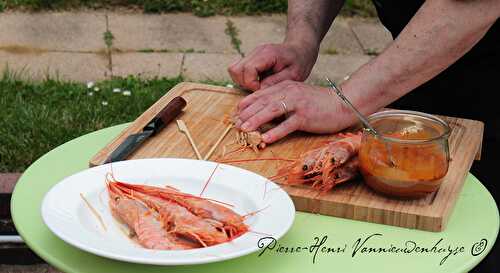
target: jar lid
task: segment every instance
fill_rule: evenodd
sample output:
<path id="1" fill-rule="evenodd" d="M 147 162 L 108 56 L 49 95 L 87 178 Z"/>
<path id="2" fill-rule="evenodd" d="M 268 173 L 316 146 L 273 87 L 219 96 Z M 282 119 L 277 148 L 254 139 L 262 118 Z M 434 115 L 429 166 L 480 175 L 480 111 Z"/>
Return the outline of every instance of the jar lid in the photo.
<path id="1" fill-rule="evenodd" d="M 442 119 L 430 114 L 415 111 L 401 110 L 388 110 L 375 113 L 369 116 L 368 120 L 378 133 L 383 135 L 384 140 L 401 143 L 406 143 L 419 144 L 431 142 L 448 138 L 450 134 L 451 130 L 448 124 Z M 391 134 L 397 134 L 395 133 L 403 135 L 415 135 L 420 137 L 405 138 L 391 137 Z M 419 132 L 423 132 L 423 134 L 419 134 Z"/>

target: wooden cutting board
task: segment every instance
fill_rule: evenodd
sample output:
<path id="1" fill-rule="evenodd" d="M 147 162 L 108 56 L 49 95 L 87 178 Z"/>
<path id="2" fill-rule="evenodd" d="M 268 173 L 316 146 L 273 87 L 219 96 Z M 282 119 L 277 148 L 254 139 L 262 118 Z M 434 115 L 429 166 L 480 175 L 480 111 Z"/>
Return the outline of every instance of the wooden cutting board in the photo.
<path id="1" fill-rule="evenodd" d="M 443 117 L 449 124 L 452 130 L 449 140 L 451 159 L 448 173 L 438 191 L 423 198 L 415 200 L 390 199 L 371 191 L 360 179 L 339 185 L 329 192 L 319 195 L 317 191 L 307 186 L 283 186 L 293 200 L 297 210 L 370 222 L 431 231 L 440 231 L 444 229 L 458 197 L 475 156 L 478 158 L 483 134 L 483 125 L 480 121 Z M 191 83 L 181 83 L 176 86 L 153 105 L 90 160 L 90 166 L 101 165 L 108 156 L 128 135 L 139 132 L 170 100 L 177 96 L 182 96 L 187 102 L 187 106 L 178 118 L 184 120 L 202 155 L 205 155 L 227 127 L 223 120 L 232 114 L 238 101 L 246 94 L 236 89 Z M 195 154 L 186 137 L 178 131 L 176 122 L 172 122 L 156 136 L 148 140 L 128 158 L 132 159 L 166 157 L 195 158 Z M 243 152 L 228 155 L 224 158 L 243 159 L 278 157 L 295 159 L 303 152 L 322 145 L 325 140 L 332 139 L 331 135 L 316 135 L 297 132 L 276 143 L 272 144 L 258 154 L 250 149 Z M 288 162 L 280 161 L 254 161 L 232 164 L 255 172 L 267 177 L 275 175 L 278 168 Z M 235 137 L 234 128 L 225 138 L 210 159 L 214 160 L 220 157 L 223 146 L 232 142 Z"/>

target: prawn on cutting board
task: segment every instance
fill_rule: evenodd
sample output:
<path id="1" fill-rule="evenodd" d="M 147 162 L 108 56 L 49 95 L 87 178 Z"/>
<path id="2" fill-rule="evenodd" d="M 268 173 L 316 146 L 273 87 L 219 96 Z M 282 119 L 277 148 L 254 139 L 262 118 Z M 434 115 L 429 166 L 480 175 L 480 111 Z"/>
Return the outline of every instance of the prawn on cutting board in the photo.
<path id="1" fill-rule="evenodd" d="M 277 175 L 272 179 L 283 179 L 282 184 L 286 184 L 295 185 L 299 184 L 312 183 L 312 187 L 323 191 L 327 191 L 339 184 L 347 181 L 357 176 L 359 162 L 357 157 L 361 142 L 362 132 L 354 133 L 340 133 L 336 135 L 336 139 L 327 143 L 321 147 L 305 152 L 295 161 L 279 169 Z"/>

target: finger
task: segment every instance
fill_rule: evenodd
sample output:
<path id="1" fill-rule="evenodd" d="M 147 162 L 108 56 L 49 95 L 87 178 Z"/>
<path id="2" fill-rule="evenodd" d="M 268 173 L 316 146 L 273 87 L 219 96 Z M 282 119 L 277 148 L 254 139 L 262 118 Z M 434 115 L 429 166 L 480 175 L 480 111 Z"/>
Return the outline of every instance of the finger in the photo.
<path id="1" fill-rule="evenodd" d="M 237 108 L 238 115 L 240 115 L 245 109 L 251 105 L 258 99 L 262 96 L 263 92 L 262 91 L 264 90 L 260 90 L 260 91 L 255 92 L 245 97 L 238 103 Z"/>
<path id="2" fill-rule="evenodd" d="M 259 100 L 253 103 L 238 114 L 238 119 L 235 125 L 238 128 L 244 129 L 240 126 L 244 123 L 250 118 L 260 111 L 264 109 L 267 105 L 267 100 Z"/>
<path id="3" fill-rule="evenodd" d="M 245 67 L 246 64 L 254 58 L 259 55 L 259 53 L 262 49 L 262 47 L 257 47 L 249 53 L 246 57 L 242 58 L 238 61 L 230 66 L 228 69 L 228 71 L 230 75 L 234 82 L 243 88 L 248 89 L 248 87 L 244 85 L 243 75 Z"/>
<path id="4" fill-rule="evenodd" d="M 243 76 L 243 82 L 246 87 L 252 90 L 257 90 L 261 89 L 260 82 L 259 74 L 262 72 L 267 71 L 271 69 L 275 66 L 276 62 L 276 58 L 272 56 L 261 54 L 262 55 L 257 55 L 246 63 L 244 67 Z"/>
<path id="5" fill-rule="evenodd" d="M 261 126 L 261 125 L 266 123 L 287 113 L 284 111 L 293 111 L 293 104 L 289 102 L 286 106 L 287 110 L 280 100 L 275 100 L 270 103 L 266 105 L 263 109 L 257 112 L 249 118 L 242 124 L 241 129 L 245 131 L 251 131 L 255 130 Z"/>
<path id="6" fill-rule="evenodd" d="M 260 84 L 258 75 L 258 71 L 253 66 L 252 68 L 249 64 L 245 65 L 243 69 L 242 76 L 243 86 L 248 89 L 255 91 L 260 89 Z"/>
<path id="7" fill-rule="evenodd" d="M 231 77 L 236 84 L 244 88 L 248 88 L 244 86 L 243 77 L 244 68 L 246 64 L 247 63 L 259 53 L 260 49 L 260 47 L 256 48 L 249 54 L 245 57 L 241 58 L 233 63 L 228 69 L 228 71 Z"/>
<path id="8" fill-rule="evenodd" d="M 262 136 L 263 141 L 267 143 L 272 143 L 280 139 L 297 130 L 300 126 L 300 120 L 298 116 L 299 115 L 293 114 L 291 116 L 276 127 L 270 130 L 264 134 Z"/>
<path id="9" fill-rule="evenodd" d="M 270 94 L 275 94 L 279 92 L 279 91 L 284 89 L 279 85 L 275 85 L 264 89 L 258 90 L 258 91 L 253 93 L 253 94 L 247 96 L 241 100 L 238 104 L 238 112 L 240 113 L 255 102 L 256 101 L 263 96 Z"/>
<path id="10" fill-rule="evenodd" d="M 242 85 L 243 80 L 242 78 L 243 66 L 242 62 L 244 61 L 244 58 L 238 60 L 228 67 L 228 72 L 234 83 L 238 85 Z"/>
<path id="11" fill-rule="evenodd" d="M 283 81 L 288 80 L 293 80 L 293 73 L 292 73 L 290 68 L 287 68 L 278 73 L 271 75 L 267 77 L 260 83 L 260 87 L 263 88 L 267 88 Z"/>

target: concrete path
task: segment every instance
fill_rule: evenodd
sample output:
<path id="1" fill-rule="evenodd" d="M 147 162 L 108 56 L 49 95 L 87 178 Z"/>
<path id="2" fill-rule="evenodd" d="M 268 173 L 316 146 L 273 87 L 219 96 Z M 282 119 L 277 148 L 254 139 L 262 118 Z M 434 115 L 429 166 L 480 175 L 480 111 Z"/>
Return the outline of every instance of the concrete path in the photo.
<path id="1" fill-rule="evenodd" d="M 99 12 L 4 13 L 0 13 L 0 69 L 5 70 L 22 71 L 23 76 L 39 79 L 49 76 L 67 80 L 82 81 L 101 80 L 114 76 L 141 75 L 145 77 L 163 76 L 172 77 L 182 75 L 188 80 L 198 81 L 203 80 L 231 81 L 226 69 L 228 65 L 250 51 L 258 45 L 265 43 L 279 43 L 284 39 L 286 27 L 286 15 L 243 17 L 227 17 L 219 16 L 202 18 L 187 14 L 148 15 L 132 13 Z M 390 34 L 384 29 L 378 21 L 358 18 L 337 18 L 323 41 L 317 63 L 308 81 L 315 83 L 321 82 L 325 74 L 339 81 L 381 51 L 391 40 Z"/>

